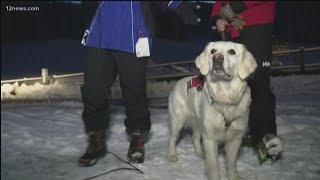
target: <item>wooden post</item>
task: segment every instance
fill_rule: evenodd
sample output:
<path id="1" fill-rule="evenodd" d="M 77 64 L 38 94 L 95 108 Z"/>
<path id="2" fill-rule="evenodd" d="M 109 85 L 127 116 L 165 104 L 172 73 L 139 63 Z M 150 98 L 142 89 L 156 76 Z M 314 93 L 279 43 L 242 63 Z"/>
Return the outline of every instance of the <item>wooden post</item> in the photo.
<path id="1" fill-rule="evenodd" d="M 45 85 L 49 84 L 48 71 L 48 69 L 46 68 L 42 68 L 41 70 L 42 84 L 46 84 Z"/>

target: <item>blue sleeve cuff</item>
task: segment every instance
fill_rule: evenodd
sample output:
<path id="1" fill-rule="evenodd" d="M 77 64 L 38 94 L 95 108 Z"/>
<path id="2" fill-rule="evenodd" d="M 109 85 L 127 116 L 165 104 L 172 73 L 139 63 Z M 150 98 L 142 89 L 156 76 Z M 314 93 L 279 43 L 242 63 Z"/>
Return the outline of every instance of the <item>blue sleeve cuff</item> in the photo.
<path id="1" fill-rule="evenodd" d="M 169 9 L 176 10 L 177 10 L 181 2 L 182 1 L 169 1 L 168 5 L 167 5 Z"/>

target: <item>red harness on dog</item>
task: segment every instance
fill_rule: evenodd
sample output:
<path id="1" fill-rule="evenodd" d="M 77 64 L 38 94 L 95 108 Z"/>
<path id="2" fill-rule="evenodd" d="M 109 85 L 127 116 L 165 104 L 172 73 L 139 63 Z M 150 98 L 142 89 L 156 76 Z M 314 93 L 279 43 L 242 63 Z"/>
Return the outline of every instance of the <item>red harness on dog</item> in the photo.
<path id="1" fill-rule="evenodd" d="M 190 80 L 187 83 L 187 90 L 189 90 L 191 88 L 196 87 L 196 88 L 198 92 L 202 91 L 204 84 L 204 76 L 202 75 L 198 75 L 200 76 L 194 77 Z"/>

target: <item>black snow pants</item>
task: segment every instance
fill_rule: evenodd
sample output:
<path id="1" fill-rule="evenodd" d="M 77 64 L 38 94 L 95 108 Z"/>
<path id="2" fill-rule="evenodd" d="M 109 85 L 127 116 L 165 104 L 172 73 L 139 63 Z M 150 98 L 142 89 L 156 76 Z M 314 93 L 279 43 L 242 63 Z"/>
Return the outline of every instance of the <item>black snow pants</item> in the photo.
<path id="1" fill-rule="evenodd" d="M 108 99 L 111 91 L 110 90 L 118 74 L 123 98 L 125 103 L 126 113 L 125 125 L 127 129 L 150 130 L 151 125 L 150 118 L 150 114 L 147 105 L 146 84 L 145 75 L 147 58 L 137 58 L 135 54 L 104 49 L 99 49 L 87 47 L 87 55 L 84 76 L 84 84 L 81 88 L 82 97 L 84 108 L 82 115 L 85 127 L 85 132 L 89 132 L 107 128 L 109 120 L 109 106 Z"/>
<path id="2" fill-rule="evenodd" d="M 275 97 L 271 90 L 270 85 L 271 66 L 272 56 L 272 36 L 273 24 L 260 24 L 262 25 L 246 26 L 240 33 L 240 37 L 233 40 L 237 42 L 244 44 L 247 48 L 253 55 L 257 61 L 258 67 L 253 77 L 248 81 L 251 91 L 251 96 L 252 100 L 250 108 L 249 121 L 249 132 L 252 136 L 253 143 L 261 140 L 263 136 L 269 133 L 277 134 L 276 120 L 275 113 Z"/>

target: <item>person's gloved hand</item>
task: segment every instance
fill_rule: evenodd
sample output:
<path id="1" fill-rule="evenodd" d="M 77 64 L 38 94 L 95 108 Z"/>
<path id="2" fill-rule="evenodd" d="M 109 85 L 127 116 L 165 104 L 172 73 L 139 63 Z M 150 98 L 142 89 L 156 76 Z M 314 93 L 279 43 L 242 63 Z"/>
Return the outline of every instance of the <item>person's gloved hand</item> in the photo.
<path id="1" fill-rule="evenodd" d="M 240 14 L 235 14 L 231 8 L 229 4 L 224 5 L 226 6 L 221 7 L 219 14 L 220 16 L 228 21 L 238 30 L 242 30 L 243 28 L 246 24 L 243 18 Z"/>
<path id="2" fill-rule="evenodd" d="M 234 16 L 234 20 L 232 21 L 231 22 L 232 25 L 238 30 L 242 30 L 243 28 L 246 24 L 243 18 L 240 14 L 235 14 Z"/>
<path id="3" fill-rule="evenodd" d="M 235 14 L 231 8 L 232 7 L 228 4 L 227 4 L 223 6 L 222 6 L 219 12 L 219 15 L 223 18 L 230 22 L 232 22 L 234 19 L 234 14 Z"/>
<path id="4" fill-rule="evenodd" d="M 216 23 L 217 30 L 220 32 L 224 32 L 227 24 L 228 25 L 230 24 L 224 19 L 218 19 Z"/>
<path id="5" fill-rule="evenodd" d="M 197 14 L 196 15 L 195 10 L 200 9 L 200 6 L 192 3 L 187 3 L 189 2 L 182 1 L 179 6 L 178 9 L 178 13 L 179 15 L 182 19 L 185 24 L 194 25 L 200 24 L 201 20 Z"/>

